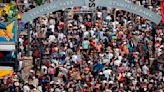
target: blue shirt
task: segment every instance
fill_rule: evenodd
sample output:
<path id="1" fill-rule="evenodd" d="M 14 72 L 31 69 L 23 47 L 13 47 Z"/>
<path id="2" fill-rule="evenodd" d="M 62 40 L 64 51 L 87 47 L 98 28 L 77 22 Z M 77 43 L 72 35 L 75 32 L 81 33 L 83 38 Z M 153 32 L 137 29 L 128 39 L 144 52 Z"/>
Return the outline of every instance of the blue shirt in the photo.
<path id="1" fill-rule="evenodd" d="M 85 40 L 84 40 L 82 45 L 83 49 L 88 49 L 89 47 L 89 43 L 88 45 L 89 41 Z"/>

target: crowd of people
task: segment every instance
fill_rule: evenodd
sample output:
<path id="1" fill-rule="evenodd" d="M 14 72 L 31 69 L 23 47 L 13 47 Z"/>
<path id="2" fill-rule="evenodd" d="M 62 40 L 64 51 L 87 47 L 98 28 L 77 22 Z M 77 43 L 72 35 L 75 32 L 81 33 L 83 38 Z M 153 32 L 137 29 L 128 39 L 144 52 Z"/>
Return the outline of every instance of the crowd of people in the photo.
<path id="1" fill-rule="evenodd" d="M 156 25 L 146 19 L 136 15 L 127 12 L 122 10 L 115 9 L 102 7 L 98 7 L 95 12 L 95 14 L 91 13 L 87 13 L 75 12 L 74 9 L 70 9 L 69 12 L 61 11 L 54 12 L 38 18 L 34 20 L 31 24 L 30 39 L 30 48 L 31 54 L 33 58 L 33 67 L 30 71 L 28 75 L 28 79 L 25 80 L 21 72 L 23 66 L 22 61 L 19 67 L 19 74 L 15 73 L 12 78 L 7 78 L 0 83 L 0 88 L 6 92 L 75 92 L 144 92 L 163 92 L 164 88 L 164 84 L 163 65 L 162 61 L 163 59 L 163 30 L 163 24 Z M 28 46 L 28 37 L 24 36 L 20 36 L 19 41 L 19 56 L 26 55 L 28 51 L 27 44 Z M 154 10 L 159 13 L 161 11 L 156 7 L 152 6 Z M 155 36 L 155 42 L 154 44 L 153 39 L 154 30 L 156 31 Z"/>

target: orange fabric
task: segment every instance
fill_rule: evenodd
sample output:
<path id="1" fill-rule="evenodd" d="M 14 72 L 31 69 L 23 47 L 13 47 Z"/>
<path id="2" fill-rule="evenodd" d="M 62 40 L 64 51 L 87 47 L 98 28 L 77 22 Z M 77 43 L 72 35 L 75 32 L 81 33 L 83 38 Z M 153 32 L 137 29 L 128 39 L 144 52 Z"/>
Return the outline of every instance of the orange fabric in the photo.
<path id="1" fill-rule="evenodd" d="M 97 51 L 100 52 L 102 47 L 102 45 L 100 43 L 97 47 Z"/>
<path id="2" fill-rule="evenodd" d="M 127 53 L 128 55 L 129 51 L 128 49 L 125 44 L 123 47 L 123 53 L 124 51 L 126 55 Z"/>
<path id="3" fill-rule="evenodd" d="M 7 76 L 12 76 L 13 70 L 0 70 L 0 78 L 1 80 L 4 76 L 9 75 Z"/>

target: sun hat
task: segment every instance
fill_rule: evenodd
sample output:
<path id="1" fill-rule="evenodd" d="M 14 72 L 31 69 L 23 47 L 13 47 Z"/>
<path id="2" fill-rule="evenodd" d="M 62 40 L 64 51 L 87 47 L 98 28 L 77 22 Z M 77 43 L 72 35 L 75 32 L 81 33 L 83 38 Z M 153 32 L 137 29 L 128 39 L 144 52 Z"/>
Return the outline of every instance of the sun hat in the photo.
<path id="1" fill-rule="evenodd" d="M 50 84 L 54 84 L 56 82 L 52 81 L 51 80 Z"/>
<path id="2" fill-rule="evenodd" d="M 20 85 L 19 82 L 15 82 L 14 84 L 15 86 L 19 86 Z"/>
<path id="3" fill-rule="evenodd" d="M 12 81 L 16 81 L 15 82 L 19 81 L 18 76 L 16 74 L 12 79 Z"/>
<path id="4" fill-rule="evenodd" d="M 109 84 L 113 84 L 113 81 L 109 81 Z"/>

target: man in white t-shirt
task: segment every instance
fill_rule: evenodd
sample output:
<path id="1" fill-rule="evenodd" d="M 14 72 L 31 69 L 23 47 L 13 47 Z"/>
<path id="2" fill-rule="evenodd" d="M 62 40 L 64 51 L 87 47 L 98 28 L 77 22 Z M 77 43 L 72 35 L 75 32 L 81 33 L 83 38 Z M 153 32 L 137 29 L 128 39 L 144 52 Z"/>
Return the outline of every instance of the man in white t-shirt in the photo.
<path id="1" fill-rule="evenodd" d="M 30 87 L 28 85 L 24 85 L 23 88 L 23 92 L 29 92 L 30 91 Z"/>
<path id="2" fill-rule="evenodd" d="M 108 52 L 107 52 L 106 56 L 108 60 L 112 59 L 114 55 L 112 54 L 114 53 Z"/>
<path id="3" fill-rule="evenodd" d="M 54 31 L 55 27 L 52 23 L 49 27 L 54 34 L 55 29 Z"/>
<path id="4" fill-rule="evenodd" d="M 84 38 L 89 37 L 89 32 L 87 31 L 85 31 L 83 36 Z"/>
<path id="5" fill-rule="evenodd" d="M 90 31 L 91 37 L 94 36 L 94 32 L 95 33 L 93 29 L 93 27 Z"/>
<path id="6" fill-rule="evenodd" d="M 148 74 L 149 73 L 149 69 L 145 64 L 142 68 L 142 70 L 144 74 Z"/>
<path id="7" fill-rule="evenodd" d="M 44 75 L 47 74 L 47 70 L 48 68 L 44 65 L 42 65 L 41 68 L 42 75 L 43 73 Z"/>
<path id="8" fill-rule="evenodd" d="M 97 12 L 97 17 L 100 18 L 102 17 L 102 12 Z"/>
<path id="9" fill-rule="evenodd" d="M 49 42 L 54 42 L 55 38 L 56 39 L 54 35 L 50 35 L 49 38 Z"/>
<path id="10" fill-rule="evenodd" d="M 65 36 L 63 33 L 59 33 L 58 36 L 58 40 L 62 40 Z"/>
<path id="11" fill-rule="evenodd" d="M 115 60 L 114 63 L 115 66 L 120 66 L 121 62 L 121 60 L 117 59 L 119 60 Z"/>
<path id="12" fill-rule="evenodd" d="M 111 76 L 112 70 L 110 69 L 106 69 L 108 70 L 104 70 L 103 73 L 107 79 L 108 81 L 110 74 Z"/>
<path id="13" fill-rule="evenodd" d="M 20 60 L 19 62 L 19 66 L 18 70 L 21 71 L 24 66 L 23 63 L 24 62 Z"/>
<path id="14" fill-rule="evenodd" d="M 119 23 L 117 20 L 112 23 L 113 25 L 113 31 L 116 31 L 116 27 Z"/>
<path id="15" fill-rule="evenodd" d="M 106 15 L 106 20 L 109 21 L 113 20 L 112 19 L 110 15 L 108 15 L 107 17 Z"/>

